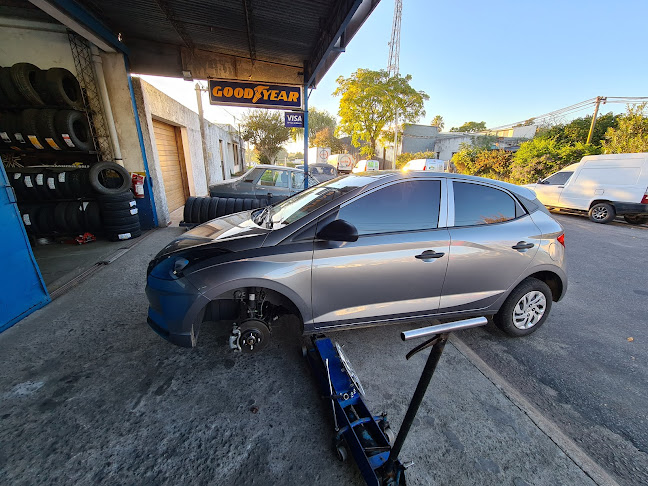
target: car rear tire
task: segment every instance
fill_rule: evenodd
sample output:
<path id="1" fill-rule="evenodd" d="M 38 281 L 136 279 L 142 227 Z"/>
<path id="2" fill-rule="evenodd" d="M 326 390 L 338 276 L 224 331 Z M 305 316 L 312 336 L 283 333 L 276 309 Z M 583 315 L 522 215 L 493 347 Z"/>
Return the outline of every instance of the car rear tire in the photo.
<path id="1" fill-rule="evenodd" d="M 634 225 L 638 225 L 648 223 L 648 216 L 636 215 L 631 215 L 627 214 L 629 215 L 624 215 L 624 220 L 629 224 Z"/>
<path id="2" fill-rule="evenodd" d="M 518 337 L 530 334 L 539 328 L 546 320 L 550 312 L 552 304 L 552 296 L 551 291 L 547 284 L 535 278 L 528 278 L 523 281 L 511 292 L 498 312 L 494 317 L 494 321 L 498 328 L 510 336 Z"/>
<path id="3" fill-rule="evenodd" d="M 591 207 L 588 214 L 591 221 L 596 223 L 605 224 L 609 223 L 616 217 L 616 213 L 614 208 L 611 204 L 607 203 L 598 203 Z"/>

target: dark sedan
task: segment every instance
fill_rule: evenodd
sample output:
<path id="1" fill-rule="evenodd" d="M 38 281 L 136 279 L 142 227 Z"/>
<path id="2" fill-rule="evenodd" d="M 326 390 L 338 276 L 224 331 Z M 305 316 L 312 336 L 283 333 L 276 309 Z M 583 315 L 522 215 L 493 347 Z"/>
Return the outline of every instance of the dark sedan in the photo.
<path id="1" fill-rule="evenodd" d="M 304 172 L 293 168 L 261 164 L 254 167 L 240 177 L 224 181 L 210 186 L 210 197 L 253 198 L 259 199 L 266 198 L 271 194 L 273 203 L 288 198 L 304 189 Z M 319 181 L 309 176 L 309 187 L 316 185 Z"/>
<path id="2" fill-rule="evenodd" d="M 327 163 L 316 163 L 312 164 L 309 164 L 309 174 L 314 178 L 321 183 L 332 179 L 338 176 L 338 171 L 334 166 Z M 303 171 L 304 167 L 303 164 L 295 167 L 297 169 Z"/>

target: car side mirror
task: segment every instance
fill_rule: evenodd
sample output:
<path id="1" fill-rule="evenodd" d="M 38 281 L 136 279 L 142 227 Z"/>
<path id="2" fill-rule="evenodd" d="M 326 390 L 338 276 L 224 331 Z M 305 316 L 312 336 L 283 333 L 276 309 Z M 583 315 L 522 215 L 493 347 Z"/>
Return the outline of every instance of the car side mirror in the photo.
<path id="1" fill-rule="evenodd" d="M 332 241 L 354 242 L 358 240 L 358 233 L 356 227 L 345 221 L 340 219 L 331 222 L 319 231 L 317 232 L 316 237 L 323 240 Z"/>

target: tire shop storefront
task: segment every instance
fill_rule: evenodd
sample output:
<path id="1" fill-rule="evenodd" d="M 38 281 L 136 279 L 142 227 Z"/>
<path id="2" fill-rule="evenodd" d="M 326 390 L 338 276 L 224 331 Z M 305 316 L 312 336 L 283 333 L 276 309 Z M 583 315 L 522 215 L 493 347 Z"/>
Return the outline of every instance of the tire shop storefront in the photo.
<path id="1" fill-rule="evenodd" d="M 202 80 L 212 79 L 300 86 L 304 93 L 316 86 L 373 10 L 380 0 L 323 0 L 319 2 L 279 0 L 233 2 L 226 0 L 153 0 L 100 2 L 96 0 L 0 0 L 0 220 L 5 236 L 0 244 L 5 261 L 5 277 L 0 280 L 0 331 L 5 330 L 70 286 L 60 278 L 78 272 L 82 278 L 105 257 L 136 241 L 141 232 L 169 222 L 169 212 L 181 206 L 188 196 L 206 196 L 208 184 L 224 178 L 239 161 L 240 140 L 221 133 L 201 139 L 200 132 L 217 133 L 221 129 L 204 122 L 183 122 L 193 114 L 150 109 L 151 92 L 132 73 Z M 132 176 L 138 177 L 139 186 L 132 186 Z"/>
<path id="2" fill-rule="evenodd" d="M 141 235 L 142 229 L 154 226 L 151 208 L 144 199 L 136 199 L 132 191 L 132 172 L 147 174 L 136 164 L 124 168 L 118 143 L 111 139 L 114 121 L 104 108 L 111 108 L 102 97 L 103 72 L 100 80 L 96 63 L 101 61 L 96 46 L 34 8 L 47 22 L 16 17 L 0 17 L 0 181 L 3 187 L 0 197 L 0 223 L 10 236 L 0 244 L 10 270 L 0 284 L 0 331 L 11 325 L 28 313 L 47 303 L 77 277 L 98 267 L 100 261 Z"/>

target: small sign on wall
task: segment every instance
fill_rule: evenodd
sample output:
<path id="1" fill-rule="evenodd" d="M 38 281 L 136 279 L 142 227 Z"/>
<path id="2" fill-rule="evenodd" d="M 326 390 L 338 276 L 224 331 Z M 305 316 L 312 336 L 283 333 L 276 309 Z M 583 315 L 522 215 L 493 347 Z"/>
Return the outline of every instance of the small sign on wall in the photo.
<path id="1" fill-rule="evenodd" d="M 304 128 L 304 112 L 285 112 L 285 127 L 296 128 Z"/>

